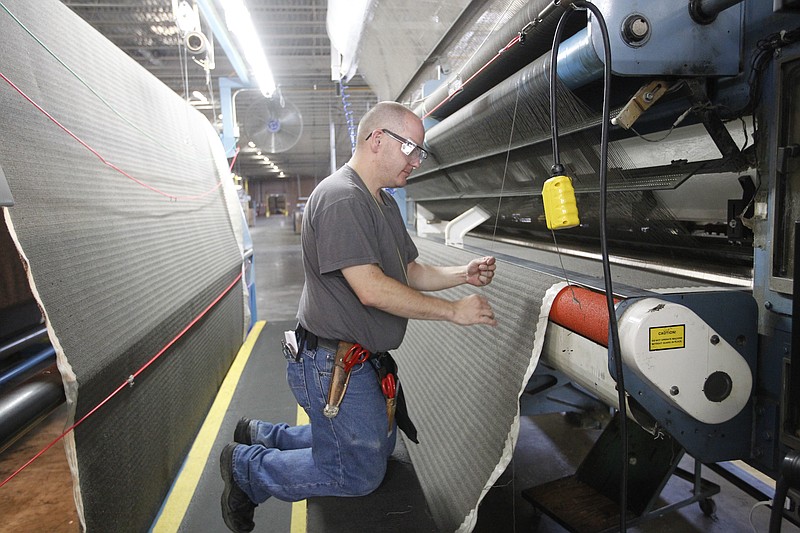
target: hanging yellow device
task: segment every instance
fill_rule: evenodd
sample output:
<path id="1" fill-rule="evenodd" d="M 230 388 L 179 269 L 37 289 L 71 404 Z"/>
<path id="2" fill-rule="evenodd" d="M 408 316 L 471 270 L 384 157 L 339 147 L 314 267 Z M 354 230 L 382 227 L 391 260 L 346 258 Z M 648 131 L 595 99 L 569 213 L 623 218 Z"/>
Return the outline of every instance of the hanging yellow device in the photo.
<path id="1" fill-rule="evenodd" d="M 567 176 L 563 175 L 557 175 L 545 181 L 542 192 L 547 229 L 555 230 L 571 228 L 579 225 L 580 223 L 575 194 L 571 179 Z"/>

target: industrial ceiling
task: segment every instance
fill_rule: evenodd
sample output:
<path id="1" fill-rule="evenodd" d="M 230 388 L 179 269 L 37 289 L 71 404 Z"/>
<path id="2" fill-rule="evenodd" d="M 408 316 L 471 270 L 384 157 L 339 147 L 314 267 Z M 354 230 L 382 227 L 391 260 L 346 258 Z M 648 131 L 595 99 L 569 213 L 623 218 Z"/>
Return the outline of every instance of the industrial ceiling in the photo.
<path id="1" fill-rule="evenodd" d="M 250 179 L 323 178 L 331 172 L 331 135 L 335 138 L 336 166 L 344 163 L 351 155 L 350 132 L 355 121 L 378 100 L 361 76 L 357 75 L 344 85 L 331 79 L 331 46 L 326 29 L 327 0 L 245 0 L 279 89 L 270 102 L 255 88 L 236 88 L 231 92 L 240 134 L 235 171 Z M 187 43 L 176 24 L 172 0 L 61 0 L 74 12 L 204 114 L 222 131 L 222 106 L 219 79 L 238 80 L 237 73 L 205 18 L 201 16 L 201 32 L 208 37 L 212 47 L 214 68 L 208 71 L 203 67 L 212 59 L 208 53 L 193 54 L 187 51 Z M 282 129 L 276 133 L 258 123 L 265 115 L 267 106 L 276 106 L 285 121 Z M 282 176 L 265 161 L 264 155 L 282 171 Z M 250 140 L 261 140 L 261 146 L 248 146 Z M 226 146 L 230 156 L 234 147 Z M 302 132 L 297 126 L 302 121 Z"/>

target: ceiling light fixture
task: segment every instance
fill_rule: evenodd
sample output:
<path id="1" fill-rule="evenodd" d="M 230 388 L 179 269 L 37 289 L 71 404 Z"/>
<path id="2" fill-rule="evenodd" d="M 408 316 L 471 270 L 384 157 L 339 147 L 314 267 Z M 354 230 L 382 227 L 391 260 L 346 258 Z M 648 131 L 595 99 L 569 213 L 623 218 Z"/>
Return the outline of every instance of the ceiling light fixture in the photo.
<path id="1" fill-rule="evenodd" d="M 276 90 L 276 85 L 270 68 L 252 21 L 250 14 L 242 0 L 223 0 L 222 4 L 225 12 L 225 18 L 228 29 L 235 34 L 242 51 L 262 94 L 266 97 L 271 97 Z"/>

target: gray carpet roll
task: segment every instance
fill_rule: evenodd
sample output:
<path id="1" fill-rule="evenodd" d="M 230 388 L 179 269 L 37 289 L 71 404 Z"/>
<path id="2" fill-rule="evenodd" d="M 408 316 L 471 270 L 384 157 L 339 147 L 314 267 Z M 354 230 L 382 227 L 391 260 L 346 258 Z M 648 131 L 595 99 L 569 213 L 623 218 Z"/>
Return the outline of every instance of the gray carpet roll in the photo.
<path id="1" fill-rule="evenodd" d="M 493 282 L 485 288 L 462 286 L 434 294 L 451 300 L 477 292 L 487 296 L 494 309 L 499 325 L 462 327 L 447 323 L 430 321 L 411 321 L 404 342 L 395 354 L 410 414 L 418 429 L 420 444 L 406 443 L 432 513 L 441 531 L 471 531 L 476 524 L 478 504 L 510 462 L 519 430 L 519 396 L 538 362 L 552 299 L 560 288 L 559 278 L 499 260 Z M 473 253 L 424 239 L 416 239 L 421 262 L 439 265 L 465 264 L 478 256 Z"/>
<path id="2" fill-rule="evenodd" d="M 5 10 L 0 10 L 0 71 L 9 81 L 0 80 L 0 162 L 16 203 L 3 211 L 8 230 L 27 266 L 28 282 L 45 316 L 66 389 L 72 420 L 79 420 L 137 371 L 230 285 L 241 272 L 242 254 L 237 235 L 241 233 L 241 219 L 220 141 L 207 119 L 56 0 L 4 0 Z M 79 513 L 89 531 L 144 531 L 150 526 L 230 363 L 243 339 L 246 301 L 241 281 L 156 362 L 77 428 L 66 440 L 72 468 Z M 20 90 L 37 103 L 39 110 L 20 94 Z M 97 152 L 92 153 L 66 130 Z M 64 126 L 56 125 L 43 110 Z"/>

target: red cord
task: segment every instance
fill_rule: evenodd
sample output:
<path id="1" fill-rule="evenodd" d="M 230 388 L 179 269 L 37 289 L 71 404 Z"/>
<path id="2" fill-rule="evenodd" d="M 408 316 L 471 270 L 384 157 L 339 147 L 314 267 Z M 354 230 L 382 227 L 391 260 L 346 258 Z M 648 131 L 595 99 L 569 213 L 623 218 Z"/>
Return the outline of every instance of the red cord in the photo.
<path id="1" fill-rule="evenodd" d="M 212 188 L 201 194 L 189 196 L 176 196 L 160 190 L 134 177 L 107 160 L 93 148 L 62 124 L 32 99 L 0 71 L 0 76 L 5 81 L 25 99 L 55 124 L 99 159 L 105 165 L 145 188 L 164 196 L 174 201 L 181 200 L 193 200 L 200 199 L 212 193 L 220 187 L 223 183 L 220 179 L 219 183 Z"/>
<path id="2" fill-rule="evenodd" d="M 232 282 L 201 312 L 182 330 L 139 369 L 120 385 L 108 396 L 34 456 L 1 483 L 0 488 L 9 482 L 21 472 L 83 422 L 97 411 L 123 389 L 127 386 L 132 386 L 136 377 L 137 377 L 163 354 L 218 303 L 238 282 L 242 277 L 241 271 Z"/>
<path id="3" fill-rule="evenodd" d="M 229 166 L 229 171 L 231 171 L 231 172 L 238 157 L 239 151 L 240 153 L 240 148 L 237 146 L 233 157 Z"/>
<path id="4" fill-rule="evenodd" d="M 518 43 L 520 39 L 519 34 L 511 40 L 491 59 L 478 70 L 463 83 L 461 85 L 457 90 L 450 94 L 431 110 L 422 117 L 423 119 L 428 117 L 440 107 L 451 100 L 471 81 L 505 52 Z"/>

